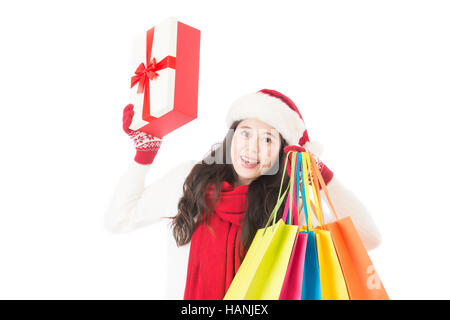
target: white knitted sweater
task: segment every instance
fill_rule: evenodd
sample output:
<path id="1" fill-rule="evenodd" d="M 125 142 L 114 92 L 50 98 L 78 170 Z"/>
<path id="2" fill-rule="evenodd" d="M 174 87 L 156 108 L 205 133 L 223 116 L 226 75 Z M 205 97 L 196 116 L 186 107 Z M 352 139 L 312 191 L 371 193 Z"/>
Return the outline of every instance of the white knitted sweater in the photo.
<path id="1" fill-rule="evenodd" d="M 174 269 L 169 271 L 170 277 L 168 278 L 167 291 L 161 299 L 183 299 L 190 244 L 178 248 L 173 238 L 168 219 L 162 218 L 176 215 L 178 202 L 182 195 L 184 181 L 196 162 L 192 161 L 185 161 L 152 184 L 145 186 L 145 179 L 151 165 L 141 165 L 133 161 L 128 169 L 121 178 L 116 188 L 111 202 L 105 216 L 105 226 L 109 231 L 118 233 L 130 231 L 156 222 L 167 221 L 167 228 L 169 268 Z M 381 239 L 378 230 L 369 213 L 359 200 L 334 177 L 327 186 L 331 199 L 339 217 L 350 216 L 363 242 L 368 250 L 378 247 Z M 325 216 L 325 222 L 333 221 L 332 216 Z M 317 225 L 317 221 L 313 221 L 313 225 Z M 304 224 L 304 217 L 300 222 Z"/>

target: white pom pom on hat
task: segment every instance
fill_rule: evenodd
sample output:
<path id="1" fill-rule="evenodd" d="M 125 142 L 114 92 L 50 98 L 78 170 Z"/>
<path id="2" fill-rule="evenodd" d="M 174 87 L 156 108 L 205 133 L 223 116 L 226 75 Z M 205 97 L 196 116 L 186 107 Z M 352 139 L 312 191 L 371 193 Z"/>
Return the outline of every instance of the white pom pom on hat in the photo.
<path id="1" fill-rule="evenodd" d="M 255 93 L 251 93 L 243 96 L 234 101 L 231 106 L 226 117 L 226 123 L 229 128 L 234 121 L 246 119 L 256 119 L 264 122 L 276 128 L 289 145 L 300 145 L 318 156 L 322 148 L 320 144 L 315 142 L 311 143 L 302 117 L 296 106 L 292 100 L 278 91 L 267 89 L 262 89 Z"/>

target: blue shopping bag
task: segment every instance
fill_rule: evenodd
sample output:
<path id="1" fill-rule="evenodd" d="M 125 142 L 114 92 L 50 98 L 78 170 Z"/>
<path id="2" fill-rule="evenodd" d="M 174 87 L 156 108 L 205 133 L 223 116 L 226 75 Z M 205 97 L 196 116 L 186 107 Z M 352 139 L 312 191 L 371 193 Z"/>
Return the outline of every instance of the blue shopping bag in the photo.
<path id="1" fill-rule="evenodd" d="M 306 226 L 308 238 L 305 256 L 305 261 L 303 273 L 302 290 L 301 300 L 322 300 L 320 277 L 316 241 L 314 231 L 310 229 L 310 224 L 309 222 L 311 218 L 308 212 L 306 202 L 306 197 L 304 193 L 305 189 L 305 179 L 302 179 L 302 196 L 304 212 L 305 212 Z M 299 196 L 300 170 L 304 173 L 302 161 L 302 153 L 298 153 L 299 160 L 297 162 L 296 174 L 297 192 L 297 200 Z"/>

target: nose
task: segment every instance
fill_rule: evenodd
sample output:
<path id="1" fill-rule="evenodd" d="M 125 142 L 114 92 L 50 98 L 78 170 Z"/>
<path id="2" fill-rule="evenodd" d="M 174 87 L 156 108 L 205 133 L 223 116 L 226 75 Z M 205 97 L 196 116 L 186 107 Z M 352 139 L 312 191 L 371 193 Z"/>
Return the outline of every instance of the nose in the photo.
<path id="1" fill-rule="evenodd" d="M 250 157 L 254 157 L 256 159 L 259 153 L 259 139 L 257 134 L 253 134 L 251 138 L 248 140 L 248 144 L 247 146 L 249 154 Z"/>

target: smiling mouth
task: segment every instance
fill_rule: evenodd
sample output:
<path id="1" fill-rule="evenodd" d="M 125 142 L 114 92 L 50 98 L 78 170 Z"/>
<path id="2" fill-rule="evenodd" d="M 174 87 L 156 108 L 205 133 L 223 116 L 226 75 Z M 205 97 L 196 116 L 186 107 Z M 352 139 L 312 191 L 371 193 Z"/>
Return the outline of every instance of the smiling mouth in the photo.
<path id="1" fill-rule="evenodd" d="M 256 165 L 260 163 L 260 161 L 252 160 L 242 156 L 240 156 L 241 161 L 248 165 Z"/>

